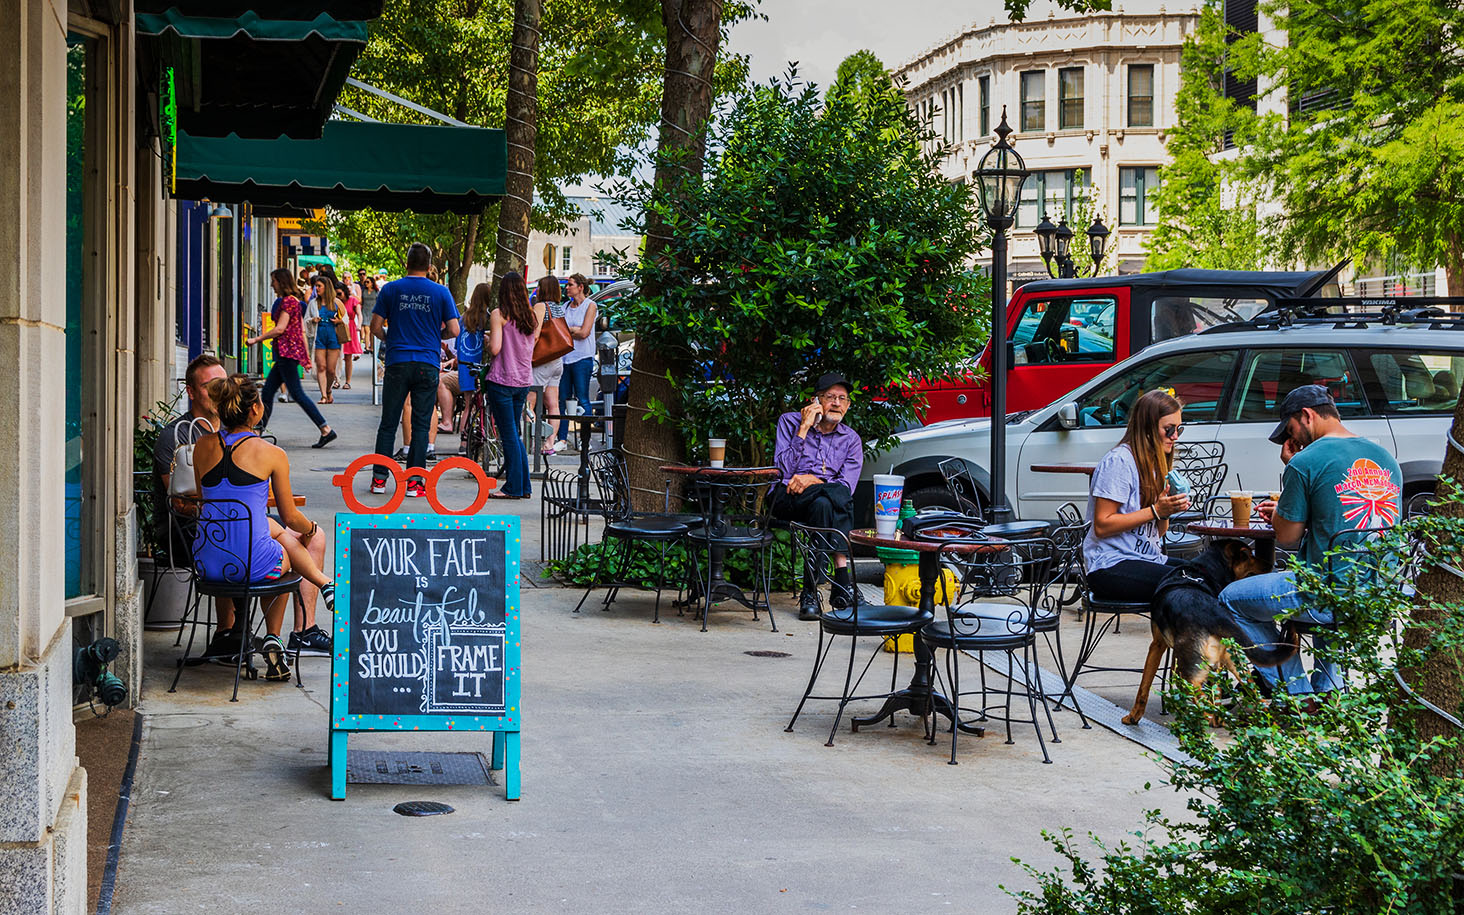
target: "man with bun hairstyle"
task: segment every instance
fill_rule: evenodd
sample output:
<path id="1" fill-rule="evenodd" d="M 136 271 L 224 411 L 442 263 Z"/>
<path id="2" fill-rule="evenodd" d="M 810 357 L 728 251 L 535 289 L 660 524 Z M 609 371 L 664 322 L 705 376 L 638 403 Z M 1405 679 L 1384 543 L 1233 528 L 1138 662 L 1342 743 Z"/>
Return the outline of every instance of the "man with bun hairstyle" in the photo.
<path id="1" fill-rule="evenodd" d="M 799 411 L 784 413 L 777 422 L 774 462 L 783 475 L 772 500 L 773 517 L 814 527 L 837 529 L 848 536 L 853 526 L 853 491 L 862 472 L 863 450 L 861 437 L 842 422 L 850 406 L 851 383 L 842 375 L 834 371 L 818 378 L 815 397 Z M 817 620 L 818 600 L 815 591 L 823 570 L 806 567 L 800 603 L 799 620 Z M 841 609 L 849 603 L 852 586 L 847 554 L 836 554 L 832 605 Z"/>

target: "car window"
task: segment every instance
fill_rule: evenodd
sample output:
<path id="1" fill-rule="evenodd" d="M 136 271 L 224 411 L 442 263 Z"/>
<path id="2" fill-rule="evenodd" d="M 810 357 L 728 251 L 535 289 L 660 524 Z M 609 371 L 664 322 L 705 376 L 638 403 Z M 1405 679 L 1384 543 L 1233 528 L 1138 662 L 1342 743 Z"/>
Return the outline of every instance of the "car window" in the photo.
<path id="1" fill-rule="evenodd" d="M 1152 340 L 1157 342 L 1192 333 L 1214 326 L 1248 320 L 1266 309 L 1270 304 L 1268 300 L 1193 296 L 1159 296 L 1154 299 L 1151 314 Z"/>
<path id="2" fill-rule="evenodd" d="M 1012 335 L 1016 365 L 1111 362 L 1115 359 L 1115 329 L 1116 299 L 1110 295 L 1069 298 L 1037 298 L 1028 302 Z"/>
<path id="3" fill-rule="evenodd" d="M 1126 424 L 1129 410 L 1138 397 L 1151 390 L 1164 389 L 1170 391 L 1184 403 L 1184 418 L 1186 422 L 1216 421 L 1225 387 L 1237 359 L 1235 351 L 1202 351 L 1171 354 L 1143 362 L 1090 389 L 1078 398 L 1080 423 L 1085 426 L 1121 426 Z"/>
<path id="4" fill-rule="evenodd" d="M 1464 368 L 1464 354 L 1457 352 L 1410 352 L 1389 350 L 1361 354 L 1385 400 L 1385 412 L 1389 414 L 1453 413 L 1459 397 L 1459 379 Z"/>
<path id="5" fill-rule="evenodd" d="M 1342 417 L 1369 416 L 1370 410 L 1348 356 L 1343 351 L 1323 350 L 1263 349 L 1251 351 L 1242 370 L 1232 413 L 1235 421 L 1270 421 L 1275 419 L 1280 401 L 1292 390 L 1303 385 L 1318 384 L 1326 388 L 1333 398 Z"/>

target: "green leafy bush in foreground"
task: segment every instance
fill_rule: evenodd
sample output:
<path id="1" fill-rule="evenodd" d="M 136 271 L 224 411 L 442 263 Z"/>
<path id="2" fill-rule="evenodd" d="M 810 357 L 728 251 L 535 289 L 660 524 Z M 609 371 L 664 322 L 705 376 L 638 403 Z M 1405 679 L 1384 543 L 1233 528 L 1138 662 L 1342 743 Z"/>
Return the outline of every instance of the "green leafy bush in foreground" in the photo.
<path id="1" fill-rule="evenodd" d="M 1411 595 L 1401 587 L 1411 576 L 1399 572 L 1401 558 L 1413 548 L 1426 572 L 1446 564 L 1464 570 L 1464 520 L 1425 517 L 1412 519 L 1369 550 L 1368 566 L 1383 572 L 1355 577 L 1346 588 L 1328 588 L 1318 575 L 1303 573 L 1302 590 L 1340 620 L 1337 643 L 1328 650 L 1349 670 L 1350 691 L 1312 713 L 1287 696 L 1265 701 L 1247 681 L 1230 709 L 1216 704 L 1214 687 L 1197 694 L 1182 682 L 1172 689 L 1175 732 L 1190 761 L 1166 763 L 1172 788 L 1188 794 L 1191 817 L 1179 822 L 1149 811 L 1146 830 L 1113 845 L 1093 836 L 1099 859 L 1088 861 L 1069 830 L 1045 834 L 1065 864 L 1046 872 L 1019 861 L 1038 889 L 1010 890 L 1024 915 L 1191 913 L 1453 913 L 1464 850 L 1464 781 L 1457 767 L 1459 736 L 1425 739 L 1415 724 L 1427 712 L 1397 673 L 1415 675 L 1428 664 L 1457 664 L 1464 641 L 1464 604 Z M 1218 740 L 1205 716 L 1212 714 L 1228 737 Z"/>

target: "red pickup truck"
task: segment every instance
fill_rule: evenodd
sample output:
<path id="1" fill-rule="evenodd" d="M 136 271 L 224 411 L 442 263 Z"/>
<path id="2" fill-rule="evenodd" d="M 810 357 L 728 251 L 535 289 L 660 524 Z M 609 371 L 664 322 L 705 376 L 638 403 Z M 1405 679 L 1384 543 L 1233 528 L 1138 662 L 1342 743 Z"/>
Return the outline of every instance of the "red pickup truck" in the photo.
<path id="1" fill-rule="evenodd" d="M 1108 277 L 1034 281 L 1019 287 L 1007 306 L 1007 334 L 1010 348 L 1007 409 L 1012 412 L 1045 406 L 1116 363 L 1154 343 L 1219 324 L 1245 320 L 1270 307 L 1277 299 L 1341 295 L 1335 279 L 1346 262 L 1326 271 L 1265 272 L 1186 269 Z M 985 378 L 989 376 L 991 357 L 989 345 L 976 360 L 980 373 L 927 382 L 921 388 L 928 400 L 921 420 L 927 424 L 947 419 L 990 416 L 991 398 Z"/>

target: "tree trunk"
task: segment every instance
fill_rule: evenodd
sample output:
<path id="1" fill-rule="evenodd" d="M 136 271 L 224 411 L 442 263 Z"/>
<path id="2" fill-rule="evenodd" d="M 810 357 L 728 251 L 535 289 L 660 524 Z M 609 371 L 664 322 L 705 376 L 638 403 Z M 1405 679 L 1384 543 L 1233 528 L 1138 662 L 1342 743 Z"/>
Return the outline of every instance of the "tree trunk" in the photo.
<path id="1" fill-rule="evenodd" d="M 541 0 L 515 0 L 514 24 L 510 62 L 510 75 L 506 109 L 507 171 L 504 197 L 500 204 L 493 274 L 495 290 L 500 278 L 511 271 L 523 271 L 526 258 L 533 195 L 536 141 L 538 54 Z"/>
<path id="2" fill-rule="evenodd" d="M 450 253 L 446 271 L 447 286 L 461 310 L 465 307 L 467 296 L 466 286 L 483 217 L 479 212 L 466 217 L 461 236 Z"/>
<path id="3" fill-rule="evenodd" d="M 1460 673 L 1464 668 L 1464 651 L 1439 651 L 1416 667 L 1401 668 L 1400 673 L 1413 691 L 1457 718 L 1464 718 L 1464 680 Z M 1464 579 L 1444 569 L 1436 569 L 1420 576 L 1416 584 L 1418 596 L 1411 616 L 1415 626 L 1409 628 L 1405 636 L 1405 645 L 1421 649 L 1441 619 L 1441 614 L 1427 605 L 1431 602 L 1458 605 L 1464 602 Z M 1459 736 L 1456 728 L 1433 712 L 1408 710 L 1404 712 L 1424 737 Z M 1445 263 L 1449 296 L 1464 294 L 1464 260 L 1457 244 Z M 1464 747 L 1442 752 L 1430 766 L 1437 774 L 1457 776 L 1464 768 Z M 1464 481 L 1464 453 L 1446 441 L 1441 476 Z M 1452 498 L 1438 501 L 1433 510 L 1441 515 L 1452 518 L 1464 517 L 1464 501 Z M 1457 405 L 1451 428 L 1454 442 L 1464 442 L 1464 398 Z M 1403 695 L 1398 698 L 1406 709 L 1413 704 Z"/>
<path id="4" fill-rule="evenodd" d="M 702 180 L 707 130 L 714 97 L 712 78 L 716 64 L 721 28 L 721 0 L 662 0 L 662 14 L 667 36 L 663 90 L 654 191 L 661 200 L 676 200 L 687 183 Z M 673 416 L 679 411 L 678 401 L 666 374 L 680 375 L 685 367 L 675 365 L 659 353 L 638 340 L 635 353 L 629 395 L 625 449 L 630 482 L 637 508 L 658 510 L 664 477 L 658 465 L 684 459 L 684 443 L 674 423 L 659 423 L 647 418 L 652 402 L 663 404 Z M 653 213 L 648 220 L 644 257 L 652 259 L 668 257 L 669 238 L 661 220 Z M 642 292 L 653 296 L 660 291 L 647 288 Z"/>

